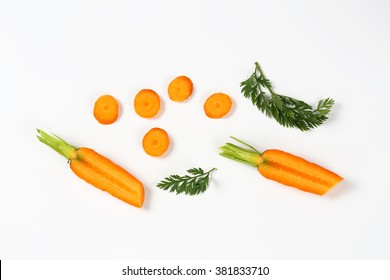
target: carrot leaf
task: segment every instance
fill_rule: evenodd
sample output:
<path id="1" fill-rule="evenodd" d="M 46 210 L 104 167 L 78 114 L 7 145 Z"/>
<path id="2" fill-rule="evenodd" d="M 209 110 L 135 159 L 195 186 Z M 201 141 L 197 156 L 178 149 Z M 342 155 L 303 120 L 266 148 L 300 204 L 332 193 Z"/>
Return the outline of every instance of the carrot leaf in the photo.
<path id="1" fill-rule="evenodd" d="M 206 172 L 201 168 L 191 168 L 186 171 L 191 175 L 178 176 L 180 175 L 171 175 L 165 178 L 157 184 L 157 187 L 165 190 L 169 190 L 169 192 L 176 192 L 177 195 L 183 193 L 187 195 L 197 195 L 206 191 L 209 184 L 210 174 L 217 168 L 213 168 Z"/>
<path id="2" fill-rule="evenodd" d="M 268 117 L 273 118 L 281 125 L 287 127 L 296 127 L 302 131 L 306 131 L 317 127 L 327 120 L 332 107 L 334 104 L 334 99 L 328 98 L 319 101 L 316 109 L 314 109 L 308 104 L 300 100 L 287 96 L 276 94 L 273 90 L 270 80 L 266 78 L 258 62 L 256 62 L 255 70 L 249 78 L 241 83 L 241 91 L 246 98 L 250 99 L 255 106 Z"/>
<path id="3" fill-rule="evenodd" d="M 204 170 L 201 168 L 194 168 L 187 170 L 187 172 L 193 175 L 202 175 L 204 174 Z"/>

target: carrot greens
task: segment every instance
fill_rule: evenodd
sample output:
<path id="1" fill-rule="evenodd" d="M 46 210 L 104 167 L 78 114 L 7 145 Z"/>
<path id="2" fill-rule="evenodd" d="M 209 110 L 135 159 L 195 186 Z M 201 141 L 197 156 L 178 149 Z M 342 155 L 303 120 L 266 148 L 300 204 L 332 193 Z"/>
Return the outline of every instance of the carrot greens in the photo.
<path id="1" fill-rule="evenodd" d="M 296 127 L 302 131 L 306 131 L 319 126 L 328 119 L 328 115 L 331 109 L 334 104 L 334 100 L 330 98 L 323 99 L 319 101 L 315 110 L 311 106 L 304 102 L 291 97 L 277 94 L 274 92 L 270 80 L 266 78 L 258 62 L 255 62 L 255 70 L 249 78 L 241 83 L 241 91 L 245 97 L 251 100 L 253 104 L 263 113 L 265 113 L 268 117 L 273 118 L 281 125 L 287 127 Z"/>
<path id="2" fill-rule="evenodd" d="M 177 195 L 183 193 L 187 195 L 197 195 L 206 191 L 209 184 L 210 174 L 217 169 L 213 168 L 206 172 L 201 168 L 193 168 L 186 171 L 191 175 L 178 176 L 180 175 L 172 175 L 165 177 L 162 181 L 157 184 L 157 188 L 158 187 L 164 190 L 168 190 L 171 192 L 176 192 Z"/>

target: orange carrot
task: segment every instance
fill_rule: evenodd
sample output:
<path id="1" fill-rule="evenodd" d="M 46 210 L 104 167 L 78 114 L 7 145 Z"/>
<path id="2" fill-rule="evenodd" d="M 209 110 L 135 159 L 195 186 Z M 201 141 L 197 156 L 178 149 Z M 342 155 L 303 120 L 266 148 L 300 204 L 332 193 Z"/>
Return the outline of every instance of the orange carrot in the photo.
<path id="1" fill-rule="evenodd" d="M 260 174 L 266 178 L 276 181 L 285 185 L 297 188 L 304 191 L 320 195 L 323 195 L 344 179 L 336 174 L 314 163 L 308 161 L 302 158 L 280 150 L 271 149 L 261 153 L 251 146 L 233 137 L 232 138 L 250 148 L 248 149 L 243 148 L 227 142 L 224 146 L 220 147 L 221 151 L 220 155 L 241 162 L 257 167 Z"/>
<path id="2" fill-rule="evenodd" d="M 93 112 L 94 116 L 99 123 L 104 124 L 111 124 L 117 119 L 118 115 L 119 108 L 118 103 L 115 99 L 115 98 L 110 95 L 104 95 L 99 97 L 95 103 Z"/>
<path id="3" fill-rule="evenodd" d="M 168 94 L 170 99 L 177 102 L 181 102 L 186 100 L 187 99 L 192 95 L 193 89 L 193 85 L 192 80 L 185 76 L 179 76 L 172 80 L 168 87 Z"/>
<path id="4" fill-rule="evenodd" d="M 229 95 L 222 93 L 215 93 L 208 97 L 204 104 L 204 111 L 207 116 L 211 118 L 221 118 L 228 114 L 231 109 L 232 105 L 232 101 Z"/>
<path id="5" fill-rule="evenodd" d="M 98 188 L 127 203 L 140 208 L 142 207 L 144 199 L 144 188 L 142 183 L 132 175 L 124 169 L 98 153 L 91 149 L 82 147 L 81 148 L 77 148 L 69 144 L 59 137 L 55 135 L 53 136 L 49 135 L 43 131 L 38 129 L 38 140 L 54 149 L 69 161 L 71 170 L 80 178 Z"/>
<path id="6" fill-rule="evenodd" d="M 156 116 L 160 109 L 160 100 L 159 96 L 155 91 L 148 89 L 143 89 L 135 96 L 134 103 L 134 107 L 137 114 L 142 117 L 147 118 L 152 118 Z"/>
<path id="7" fill-rule="evenodd" d="M 166 131 L 160 128 L 155 127 L 157 128 L 153 128 L 147 132 L 143 138 L 142 144 L 144 150 L 148 155 L 157 157 L 162 155 L 165 153 L 169 146 L 169 137 Z"/>

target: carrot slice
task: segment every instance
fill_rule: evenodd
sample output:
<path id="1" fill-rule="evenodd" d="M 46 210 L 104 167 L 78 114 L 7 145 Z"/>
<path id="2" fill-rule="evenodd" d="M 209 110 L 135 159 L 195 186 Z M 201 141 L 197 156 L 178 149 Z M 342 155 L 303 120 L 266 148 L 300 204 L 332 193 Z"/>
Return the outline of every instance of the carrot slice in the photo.
<path id="1" fill-rule="evenodd" d="M 165 153 L 169 146 L 169 137 L 166 131 L 160 128 L 155 127 L 148 131 L 143 138 L 142 144 L 144 150 L 148 155 L 157 157 L 162 155 Z"/>
<path id="2" fill-rule="evenodd" d="M 117 100 L 116 102 L 115 98 L 110 95 L 104 95 L 99 97 L 95 103 L 93 113 L 96 120 L 100 123 L 105 125 L 114 123 L 118 117 L 119 106 Z"/>
<path id="3" fill-rule="evenodd" d="M 143 89 L 135 96 L 134 101 L 134 107 L 137 114 L 142 117 L 147 118 L 152 118 L 156 116 L 160 109 L 160 100 L 159 96 L 155 91 L 148 89 Z"/>
<path id="4" fill-rule="evenodd" d="M 193 89 L 193 85 L 192 80 L 185 76 L 179 76 L 172 80 L 168 87 L 168 94 L 170 99 L 177 102 L 181 102 L 186 100 L 192 95 Z"/>
<path id="5" fill-rule="evenodd" d="M 207 116 L 211 118 L 221 118 L 228 114 L 230 112 L 232 105 L 232 101 L 229 95 L 222 93 L 215 93 L 208 97 L 204 104 L 204 111 Z"/>

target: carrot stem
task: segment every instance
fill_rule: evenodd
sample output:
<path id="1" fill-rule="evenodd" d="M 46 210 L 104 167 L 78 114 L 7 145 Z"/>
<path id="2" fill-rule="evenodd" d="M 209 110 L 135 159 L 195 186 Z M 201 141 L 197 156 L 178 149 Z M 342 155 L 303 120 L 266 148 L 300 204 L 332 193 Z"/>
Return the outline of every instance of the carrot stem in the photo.
<path id="1" fill-rule="evenodd" d="M 37 130 L 39 134 L 37 137 L 39 141 L 47 145 L 69 160 L 71 160 L 72 157 L 77 149 L 77 148 L 71 145 L 58 136 L 54 134 L 53 133 L 54 137 L 50 135 L 39 129 L 37 129 Z"/>
<path id="2" fill-rule="evenodd" d="M 257 154 L 262 154 L 262 153 L 252 146 L 245 142 L 239 139 L 232 136 L 229 137 L 236 141 L 248 147 L 253 151 L 259 153 Z"/>
<path id="3" fill-rule="evenodd" d="M 220 151 L 220 155 L 233 160 L 251 165 L 252 166 L 256 167 L 262 162 L 261 153 L 251 146 L 242 141 L 232 137 L 232 138 L 245 145 L 249 147 L 250 147 L 250 149 L 246 149 L 238 146 L 231 143 L 226 143 L 224 146 L 220 147 L 221 153 Z"/>

